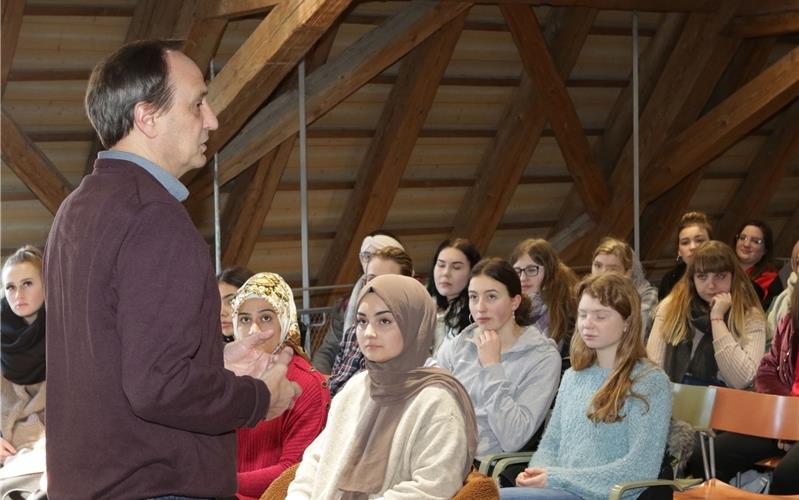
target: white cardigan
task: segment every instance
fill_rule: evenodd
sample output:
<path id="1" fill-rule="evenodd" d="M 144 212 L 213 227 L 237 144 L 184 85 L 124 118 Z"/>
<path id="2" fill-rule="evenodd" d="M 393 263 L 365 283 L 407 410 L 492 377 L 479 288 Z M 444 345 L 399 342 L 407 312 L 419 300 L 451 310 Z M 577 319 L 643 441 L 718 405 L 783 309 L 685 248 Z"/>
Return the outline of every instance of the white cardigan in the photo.
<path id="1" fill-rule="evenodd" d="M 463 471 L 467 468 L 467 443 L 464 420 L 458 403 L 446 388 L 430 385 L 407 403 L 391 444 L 385 479 L 380 493 L 369 498 L 402 499 L 450 499 L 462 487 L 464 479 Z M 294 480 L 289 487 L 287 499 L 337 499 L 342 495 L 337 486 L 354 442 L 356 429 L 369 399 L 369 386 L 368 373 L 364 371 L 353 376 L 333 400 L 325 429 L 305 451 Z"/>

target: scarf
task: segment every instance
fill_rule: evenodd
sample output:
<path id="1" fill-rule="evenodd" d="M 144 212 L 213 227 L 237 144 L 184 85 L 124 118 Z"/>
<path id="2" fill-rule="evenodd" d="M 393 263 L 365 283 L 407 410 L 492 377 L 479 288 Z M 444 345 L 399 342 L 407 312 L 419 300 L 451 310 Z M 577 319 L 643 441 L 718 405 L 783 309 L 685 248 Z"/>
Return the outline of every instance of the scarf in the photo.
<path id="1" fill-rule="evenodd" d="M 246 300 L 256 298 L 262 299 L 269 303 L 276 312 L 280 326 L 280 343 L 290 346 L 295 353 L 308 361 L 308 357 L 302 346 L 296 308 L 292 290 L 282 277 L 273 273 L 266 272 L 256 274 L 250 278 L 239 288 L 231 302 L 232 314 L 234 329 L 234 335 L 237 340 L 246 333 L 239 331 L 238 320 L 238 310 Z"/>
<path id="2" fill-rule="evenodd" d="M 16 315 L 12 310 L 7 298 L 3 297 L 0 307 L 1 311 L 1 344 L 2 376 L 17 385 L 30 385 L 44 381 L 46 373 L 45 352 L 45 330 L 46 320 L 44 307 L 40 308 L 36 319 L 32 324 L 28 325 L 23 318 Z"/>
<path id="3" fill-rule="evenodd" d="M 436 309 L 426 289 L 413 278 L 397 275 L 384 275 L 375 278 L 365 286 L 358 298 L 359 304 L 368 293 L 374 293 L 386 303 L 402 333 L 403 349 L 397 357 L 382 363 L 366 362 L 370 388 L 370 400 L 356 428 L 355 444 L 346 464 L 338 488 L 344 491 L 343 500 L 364 499 L 370 494 L 379 492 L 385 479 L 387 463 L 393 438 L 406 403 L 428 386 L 436 385 L 445 387 L 458 401 L 465 421 L 467 438 L 469 445 L 469 458 L 463 469 L 464 479 L 469 471 L 477 448 L 477 428 L 474 410 L 468 394 L 461 384 L 449 373 L 440 368 L 421 368 L 428 355 L 434 336 Z"/>
<path id="4" fill-rule="evenodd" d="M 664 369 L 672 381 L 678 383 L 684 383 L 685 377 L 689 377 L 706 385 L 722 385 L 718 378 L 718 367 L 715 357 L 715 351 L 713 346 L 712 327 L 709 308 L 707 303 L 699 297 L 694 297 L 691 302 L 689 322 L 690 324 L 685 339 L 677 345 L 667 344 L 664 362 Z M 695 330 L 703 334 L 692 356 Z M 723 319 L 728 322 L 729 310 Z"/>

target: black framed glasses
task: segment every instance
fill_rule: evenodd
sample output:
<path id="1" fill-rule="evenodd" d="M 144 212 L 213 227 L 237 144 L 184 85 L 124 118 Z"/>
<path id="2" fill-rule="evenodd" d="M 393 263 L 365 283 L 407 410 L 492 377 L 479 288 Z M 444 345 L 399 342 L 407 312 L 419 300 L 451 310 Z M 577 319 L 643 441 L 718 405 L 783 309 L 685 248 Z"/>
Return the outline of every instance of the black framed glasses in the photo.
<path id="1" fill-rule="evenodd" d="M 760 238 L 752 237 L 742 233 L 737 235 L 737 239 L 742 242 L 744 242 L 748 241 L 755 245 L 759 246 L 763 246 L 764 244 L 764 239 Z"/>
<path id="2" fill-rule="evenodd" d="M 536 265 L 531 265 L 523 268 L 519 267 L 513 267 L 514 271 L 521 277 L 523 272 L 526 277 L 531 278 L 537 276 L 541 267 L 542 266 Z"/>

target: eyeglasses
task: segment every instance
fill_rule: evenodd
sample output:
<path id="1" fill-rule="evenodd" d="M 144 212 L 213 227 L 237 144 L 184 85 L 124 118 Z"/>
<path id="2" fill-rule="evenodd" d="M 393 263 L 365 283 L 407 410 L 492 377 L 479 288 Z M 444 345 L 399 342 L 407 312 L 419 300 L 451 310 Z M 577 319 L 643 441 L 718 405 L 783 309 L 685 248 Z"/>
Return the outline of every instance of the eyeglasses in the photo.
<path id="1" fill-rule="evenodd" d="M 526 277 L 531 278 L 537 276 L 541 267 L 542 266 L 536 265 L 531 265 L 523 268 L 519 267 L 513 267 L 514 271 L 521 277 L 523 272 Z"/>
<path id="2" fill-rule="evenodd" d="M 739 241 L 744 242 L 748 241 L 752 243 L 754 245 L 760 246 L 764 245 L 764 239 L 760 238 L 751 237 L 745 234 L 742 233 L 737 235 L 738 242 Z"/>

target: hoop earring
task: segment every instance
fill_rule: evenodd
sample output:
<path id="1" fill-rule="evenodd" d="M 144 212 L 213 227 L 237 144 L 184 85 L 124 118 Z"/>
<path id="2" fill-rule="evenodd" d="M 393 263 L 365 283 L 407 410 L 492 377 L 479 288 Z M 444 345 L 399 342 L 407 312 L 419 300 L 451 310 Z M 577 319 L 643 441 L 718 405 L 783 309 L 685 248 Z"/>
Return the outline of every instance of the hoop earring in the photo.
<path id="1" fill-rule="evenodd" d="M 468 317 L 470 323 L 474 323 L 474 320 L 472 314 L 470 313 Z"/>

